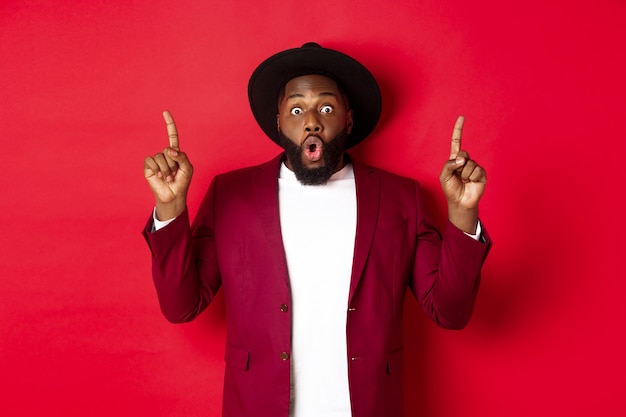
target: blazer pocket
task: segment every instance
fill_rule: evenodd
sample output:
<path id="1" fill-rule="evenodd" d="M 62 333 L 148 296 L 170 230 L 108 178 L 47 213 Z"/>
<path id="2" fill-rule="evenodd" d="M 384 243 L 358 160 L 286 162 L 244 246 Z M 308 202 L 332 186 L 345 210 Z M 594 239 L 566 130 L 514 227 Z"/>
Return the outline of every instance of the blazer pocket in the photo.
<path id="1" fill-rule="evenodd" d="M 401 374 L 403 369 L 403 348 L 399 348 L 388 354 L 387 359 L 387 365 L 386 370 L 387 374 L 395 374 L 393 375 Z"/>
<path id="2" fill-rule="evenodd" d="M 235 348 L 228 345 L 226 345 L 225 352 L 225 362 L 227 366 L 246 371 L 248 370 L 249 362 L 249 351 L 244 349 Z"/>

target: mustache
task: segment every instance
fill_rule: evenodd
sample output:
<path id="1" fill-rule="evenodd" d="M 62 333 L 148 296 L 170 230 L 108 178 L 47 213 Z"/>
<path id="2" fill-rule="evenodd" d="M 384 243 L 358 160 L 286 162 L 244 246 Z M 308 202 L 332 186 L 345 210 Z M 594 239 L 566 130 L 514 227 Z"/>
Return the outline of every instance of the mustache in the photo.
<path id="1" fill-rule="evenodd" d="M 319 139 L 322 143 L 326 144 L 326 140 L 325 142 L 322 137 L 317 133 L 310 133 L 312 134 L 308 134 L 301 143 L 300 146 L 302 147 L 306 141 L 310 138 L 314 137 Z"/>
<path id="2" fill-rule="evenodd" d="M 311 132 L 300 144 L 290 139 L 280 131 L 278 132 L 279 142 L 285 151 L 287 159 L 290 161 L 297 179 L 304 185 L 320 185 L 325 184 L 335 171 L 343 156 L 348 135 L 345 128 L 334 137 L 325 142 L 317 132 Z M 317 168 L 311 168 L 304 166 L 302 159 L 302 155 L 306 147 L 304 145 L 310 137 L 317 137 L 323 144 L 324 149 L 323 156 L 324 165 Z"/>

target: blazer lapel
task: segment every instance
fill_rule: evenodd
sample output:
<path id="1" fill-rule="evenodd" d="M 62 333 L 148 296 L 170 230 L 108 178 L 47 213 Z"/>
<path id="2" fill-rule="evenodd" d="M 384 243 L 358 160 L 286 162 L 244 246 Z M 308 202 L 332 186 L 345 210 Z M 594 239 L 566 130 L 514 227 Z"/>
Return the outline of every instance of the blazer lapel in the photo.
<path id="1" fill-rule="evenodd" d="M 258 171 L 254 178 L 253 196 L 251 196 L 254 202 L 256 211 L 260 222 L 260 227 L 263 231 L 266 239 L 266 247 L 269 260 L 273 259 L 276 263 L 280 263 L 276 269 L 285 272 L 284 277 L 286 285 L 289 285 L 287 272 L 287 268 L 281 230 L 278 200 L 278 177 L 282 154 L 257 167 Z"/>
<path id="2" fill-rule="evenodd" d="M 357 224 L 351 282 L 350 287 L 349 306 L 355 293 L 369 254 L 376 225 L 378 215 L 380 194 L 380 179 L 375 173 L 373 168 L 363 165 L 357 163 L 353 163 L 355 177 L 357 201 Z"/>
<path id="3" fill-rule="evenodd" d="M 349 303 L 351 302 L 363 272 L 369 253 L 373 238 L 378 216 L 380 193 L 380 179 L 375 173 L 375 169 L 358 163 L 353 163 L 355 178 L 357 201 L 357 222 L 354 253 L 350 288 Z M 255 185 L 253 198 L 255 202 L 259 218 L 267 243 L 268 255 L 281 264 L 278 269 L 285 271 L 285 281 L 289 286 L 285 254 L 281 231 L 278 201 L 278 175 L 282 158 L 282 154 L 272 160 L 258 167 L 258 175 L 254 176 Z"/>

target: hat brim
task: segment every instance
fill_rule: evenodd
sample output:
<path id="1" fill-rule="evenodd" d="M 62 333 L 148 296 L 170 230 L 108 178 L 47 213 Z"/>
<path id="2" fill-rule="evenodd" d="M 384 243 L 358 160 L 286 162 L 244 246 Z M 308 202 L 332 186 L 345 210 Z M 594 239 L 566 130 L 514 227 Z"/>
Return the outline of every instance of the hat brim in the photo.
<path id="1" fill-rule="evenodd" d="M 279 90 L 291 79 L 302 75 L 319 74 L 333 78 L 346 91 L 353 114 L 353 127 L 348 139 L 347 148 L 354 146 L 364 140 L 376 126 L 381 114 L 381 95 L 377 82 L 368 70 L 354 59 L 342 53 L 313 44 L 306 44 L 302 47 L 286 50 L 272 56 L 260 64 L 253 73 L 249 81 L 248 90 L 249 101 L 253 115 L 261 128 L 272 141 L 279 143 L 276 117 L 278 110 L 278 98 Z"/>

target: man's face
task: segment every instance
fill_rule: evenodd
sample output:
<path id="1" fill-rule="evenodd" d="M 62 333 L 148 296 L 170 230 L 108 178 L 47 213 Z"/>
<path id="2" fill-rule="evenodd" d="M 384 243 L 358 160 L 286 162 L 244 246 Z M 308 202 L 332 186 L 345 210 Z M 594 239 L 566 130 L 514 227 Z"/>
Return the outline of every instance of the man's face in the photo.
<path id="1" fill-rule="evenodd" d="M 327 77 L 319 75 L 307 75 L 291 79 L 285 86 L 284 95 L 279 98 L 277 120 L 281 145 L 285 148 L 287 156 L 287 166 L 294 171 L 301 182 L 311 185 L 324 184 L 332 174 L 342 167 L 345 144 L 352 127 L 352 111 L 348 109 L 347 100 L 338 87 L 335 81 Z"/>

